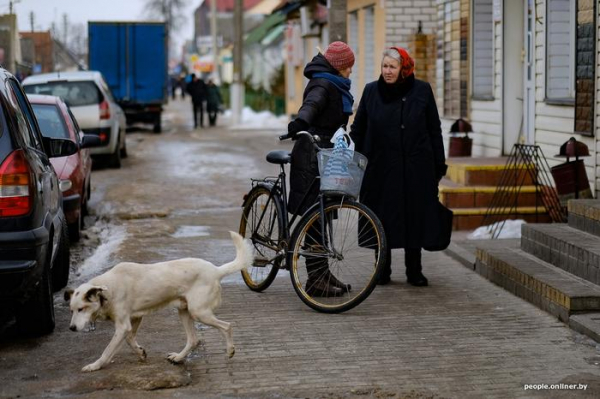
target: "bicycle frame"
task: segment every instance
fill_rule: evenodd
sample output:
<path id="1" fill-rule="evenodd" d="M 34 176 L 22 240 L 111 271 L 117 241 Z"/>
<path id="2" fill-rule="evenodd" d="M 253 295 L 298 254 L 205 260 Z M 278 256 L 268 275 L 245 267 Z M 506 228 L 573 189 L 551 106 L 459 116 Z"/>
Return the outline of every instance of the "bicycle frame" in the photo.
<path id="1" fill-rule="evenodd" d="M 271 201 L 277 201 L 280 203 L 283 215 L 284 239 L 287 246 L 291 238 L 291 228 L 298 217 L 303 215 L 295 214 L 290 220 L 287 209 L 288 193 L 286 179 L 285 165 L 280 163 L 280 172 L 276 178 L 270 177 L 262 179 L 252 179 L 253 185 L 264 184 L 268 185 L 270 193 L 264 208 L 258 221 L 259 226 L 261 224 Z M 326 222 L 321 223 L 321 236 L 323 248 L 325 248 L 336 257 L 340 257 L 339 252 L 333 247 L 333 242 L 329 241 L 332 247 L 329 248 L 327 237 L 325 233 L 327 223 L 329 236 L 332 237 L 332 228 L 331 221 L 327 222 L 325 219 L 325 200 L 331 198 L 338 196 L 319 192 L 318 197 L 318 202 L 310 206 L 306 213 L 312 210 L 315 206 L 319 206 L 321 220 Z M 320 181 L 320 177 L 316 176 L 308 189 L 304 194 L 300 202 L 298 208 L 302 208 L 305 204 L 309 194 Z M 264 241 L 259 237 L 252 237 L 252 239 L 273 250 L 278 251 L 278 256 L 285 254 L 280 252 L 283 248 L 274 248 Z M 313 140 L 313 144 L 319 152 L 320 148 Z M 341 195 L 340 203 L 344 201 L 345 196 Z M 274 227 L 270 225 L 270 230 Z"/>
<path id="2" fill-rule="evenodd" d="M 280 165 L 280 173 L 276 178 L 256 179 L 252 180 L 254 184 L 267 183 L 270 187 L 270 194 L 267 200 L 267 205 L 272 201 L 277 201 L 274 197 L 279 197 L 282 209 L 284 225 L 284 231 L 286 242 L 291 238 L 291 227 L 300 215 L 296 213 L 290 220 L 288 213 L 287 206 L 288 194 L 285 169 L 284 165 Z M 301 208 L 306 202 L 309 193 L 319 181 L 319 176 L 313 180 L 309 189 L 302 198 L 299 207 Z M 259 219 L 258 224 L 260 224 L 265 216 L 267 207 L 266 205 Z"/>

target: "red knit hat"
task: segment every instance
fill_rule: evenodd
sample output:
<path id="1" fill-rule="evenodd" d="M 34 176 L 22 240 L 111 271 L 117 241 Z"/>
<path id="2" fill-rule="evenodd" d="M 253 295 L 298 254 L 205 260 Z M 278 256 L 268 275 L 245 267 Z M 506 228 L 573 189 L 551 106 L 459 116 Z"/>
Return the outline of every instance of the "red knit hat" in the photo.
<path id="1" fill-rule="evenodd" d="M 325 51 L 324 56 L 327 60 L 336 70 L 341 71 L 349 67 L 353 66 L 355 61 L 355 57 L 353 52 L 349 46 L 345 43 L 340 41 L 335 41 L 330 44 Z"/>

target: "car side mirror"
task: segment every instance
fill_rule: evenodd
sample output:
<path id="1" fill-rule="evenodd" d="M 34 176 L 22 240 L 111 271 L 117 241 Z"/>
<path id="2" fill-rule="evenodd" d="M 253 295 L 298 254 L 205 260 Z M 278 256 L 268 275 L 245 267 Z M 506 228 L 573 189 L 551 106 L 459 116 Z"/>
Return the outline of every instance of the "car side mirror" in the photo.
<path id="1" fill-rule="evenodd" d="M 81 140 L 80 148 L 84 148 L 97 147 L 101 145 L 102 143 L 100 137 L 96 135 L 90 134 L 84 134 L 82 139 Z"/>
<path id="2" fill-rule="evenodd" d="M 78 152 L 78 145 L 74 142 L 70 140 L 66 139 L 59 139 L 53 138 L 43 137 L 43 143 L 46 153 L 50 158 L 55 157 L 60 157 L 72 155 Z"/>

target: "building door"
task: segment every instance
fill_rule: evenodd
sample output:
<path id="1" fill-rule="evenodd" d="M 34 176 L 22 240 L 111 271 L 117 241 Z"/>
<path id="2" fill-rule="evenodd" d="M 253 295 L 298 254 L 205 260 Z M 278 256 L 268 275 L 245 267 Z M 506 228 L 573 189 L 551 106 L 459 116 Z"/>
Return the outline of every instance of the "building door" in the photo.
<path id="1" fill-rule="evenodd" d="M 535 44 L 535 7 L 534 0 L 526 0 L 524 14 L 525 33 L 524 52 L 524 81 L 523 121 L 522 134 L 526 144 L 534 144 L 535 138 Z"/>
<path id="2" fill-rule="evenodd" d="M 524 46 L 525 32 L 523 21 L 525 20 L 523 0 L 503 0 L 503 20 L 503 46 L 502 75 L 503 89 L 502 112 L 502 149 L 503 155 L 509 155 L 514 145 L 518 140 L 523 127 L 524 115 L 524 59 L 525 53 Z M 525 0 L 526 4 L 530 1 Z"/>

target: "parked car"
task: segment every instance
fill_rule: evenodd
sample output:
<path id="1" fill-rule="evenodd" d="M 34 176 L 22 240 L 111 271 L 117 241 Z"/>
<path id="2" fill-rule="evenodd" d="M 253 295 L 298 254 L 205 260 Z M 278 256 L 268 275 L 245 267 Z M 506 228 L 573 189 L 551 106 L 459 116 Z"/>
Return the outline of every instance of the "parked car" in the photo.
<path id="1" fill-rule="evenodd" d="M 7 309 L 16 315 L 17 326 L 22 333 L 29 335 L 39 335 L 51 332 L 55 327 L 53 291 L 66 286 L 69 275 L 70 259 L 68 229 L 62 206 L 62 194 L 59 188 L 59 181 L 50 161 L 51 157 L 69 156 L 77 151 L 78 147 L 73 141 L 43 137 L 33 111 L 22 88 L 13 75 L 0 67 L 0 103 L 2 110 L 0 114 L 0 305 L 4 314 Z"/>
<path id="2" fill-rule="evenodd" d="M 23 81 L 23 86 L 27 94 L 41 94 L 58 96 L 65 101 L 72 111 L 85 134 L 92 134 L 98 136 L 101 141 L 101 146 L 90 149 L 92 156 L 104 156 L 110 166 L 118 168 L 121 166 L 121 158 L 127 156 L 126 143 L 126 120 L 124 112 L 114 99 L 108 86 L 101 73 L 97 71 L 77 71 L 73 72 L 48 73 L 30 76 Z"/>
<path id="3" fill-rule="evenodd" d="M 79 127 L 76 120 L 63 100 L 56 96 L 36 95 L 30 94 L 28 98 L 31 104 L 43 136 L 51 138 L 69 139 L 77 144 L 79 149 L 76 153 L 66 157 L 52 158 L 51 162 L 60 180 L 60 188 L 63 194 L 63 208 L 68 224 L 71 241 L 78 241 L 80 237 L 80 232 L 83 227 L 83 222 L 91 192 L 91 178 L 92 160 L 88 148 L 100 144 L 100 138 L 90 135 L 85 136 Z"/>

